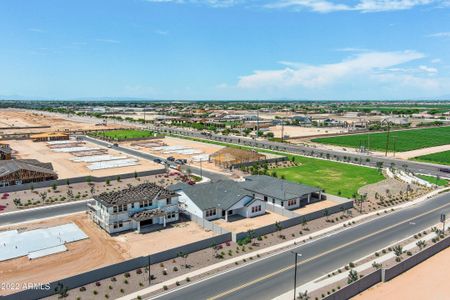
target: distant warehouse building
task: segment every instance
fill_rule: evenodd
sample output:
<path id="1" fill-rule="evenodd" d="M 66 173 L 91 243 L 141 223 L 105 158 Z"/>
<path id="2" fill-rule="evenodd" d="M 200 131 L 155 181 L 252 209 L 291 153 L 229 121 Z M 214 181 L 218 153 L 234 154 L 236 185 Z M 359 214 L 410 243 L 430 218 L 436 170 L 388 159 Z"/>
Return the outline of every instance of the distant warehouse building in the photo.
<path id="1" fill-rule="evenodd" d="M 29 137 L 35 142 L 57 141 L 62 140 L 69 140 L 69 134 L 62 132 L 55 132 L 51 133 L 44 133 L 34 134 Z"/>
<path id="2" fill-rule="evenodd" d="M 93 221 L 110 234 L 130 230 L 136 230 L 140 233 L 148 227 L 156 228 L 160 227 L 165 228 L 167 223 L 179 221 L 178 197 L 177 193 L 151 183 L 145 183 L 140 185 L 128 188 L 117 192 L 105 193 L 95 196 L 93 201 L 88 204 L 90 217 Z"/>
<path id="3" fill-rule="evenodd" d="M 25 183 L 38 182 L 57 179 L 57 174 L 53 171 L 53 167 L 51 163 L 43 163 L 33 159 L 21 159 L 19 160 L 0 160 L 0 187 L 23 184 Z"/>

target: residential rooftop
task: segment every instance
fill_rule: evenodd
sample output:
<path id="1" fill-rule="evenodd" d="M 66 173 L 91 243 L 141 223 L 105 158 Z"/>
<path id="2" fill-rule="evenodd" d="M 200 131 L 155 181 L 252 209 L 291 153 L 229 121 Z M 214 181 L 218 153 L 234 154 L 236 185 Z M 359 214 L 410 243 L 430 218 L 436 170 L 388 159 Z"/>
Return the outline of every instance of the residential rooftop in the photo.
<path id="1" fill-rule="evenodd" d="M 313 187 L 301 184 L 290 182 L 289 181 L 265 175 L 250 175 L 252 176 L 245 177 L 245 181 L 240 183 L 242 187 L 248 190 L 256 193 L 260 193 L 268 196 L 274 198 L 282 200 L 289 200 L 300 196 L 323 191 L 319 188 Z"/>
<path id="2" fill-rule="evenodd" d="M 119 191 L 107 193 L 103 193 L 97 196 L 93 198 L 108 207 L 116 205 L 120 205 L 149 200 L 157 200 L 174 197 L 178 195 L 174 192 L 159 186 L 153 183 L 144 183 L 137 186 L 135 186 Z"/>

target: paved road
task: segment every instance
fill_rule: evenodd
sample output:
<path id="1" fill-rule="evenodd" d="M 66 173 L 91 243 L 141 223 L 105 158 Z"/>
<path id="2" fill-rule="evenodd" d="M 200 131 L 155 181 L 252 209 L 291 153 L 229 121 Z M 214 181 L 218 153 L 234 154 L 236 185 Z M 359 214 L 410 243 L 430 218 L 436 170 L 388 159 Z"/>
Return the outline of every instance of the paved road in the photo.
<path id="1" fill-rule="evenodd" d="M 5 225 L 41 219 L 43 218 L 54 217 L 60 215 L 73 213 L 85 211 L 87 208 L 85 202 L 75 203 L 75 202 L 68 205 L 58 206 L 60 205 L 52 206 L 47 206 L 34 210 L 33 209 L 25 210 L 12 214 L 0 214 L 0 226 Z M 145 159 L 152 160 L 159 157 L 143 153 L 119 146 L 113 148 L 116 150 Z M 219 173 L 211 172 L 207 170 L 202 170 L 203 176 L 207 177 L 213 180 L 227 179 L 226 176 Z M 86 137 L 85 138 L 92 142 L 102 146 L 108 146 L 109 143 Z M 190 167 L 194 173 L 200 174 L 200 169 L 195 167 Z"/>
<path id="2" fill-rule="evenodd" d="M 442 212 L 450 214 L 450 192 L 436 197 L 429 201 L 423 202 L 412 207 L 401 210 L 330 236 L 296 248 L 295 250 L 303 255 L 300 261 L 297 285 L 301 285 L 377 250 L 439 222 L 439 216 Z M 285 252 L 224 274 L 161 296 L 157 299 L 249 299 L 270 299 L 293 289 L 293 253 Z"/>
<path id="3" fill-rule="evenodd" d="M 167 127 L 150 128 L 162 132 L 176 134 L 187 136 L 237 144 L 280 151 L 290 152 L 305 155 L 320 157 L 321 154 L 325 159 L 327 155 L 331 158 L 339 157 L 342 162 L 344 157 L 351 157 L 350 161 L 355 162 L 356 158 L 358 163 L 365 165 L 376 167 L 378 162 L 383 163 L 383 167 L 388 167 L 394 164 L 398 168 L 405 168 L 416 173 L 430 174 L 434 176 L 438 175 L 442 177 L 450 177 L 450 173 L 439 171 L 442 169 L 450 169 L 448 166 L 439 165 L 389 158 L 360 153 L 351 153 L 344 151 L 331 150 L 312 147 L 275 142 L 255 140 L 243 137 L 227 136 L 212 134 L 205 135 L 198 131 L 193 131 L 181 128 Z"/>
<path id="4" fill-rule="evenodd" d="M 5 225 L 35 220 L 67 214 L 85 211 L 87 208 L 85 201 L 78 202 L 73 202 L 66 205 L 51 205 L 36 209 L 29 209 L 21 210 L 16 212 L 0 214 L 0 226 Z"/>
<path id="5" fill-rule="evenodd" d="M 124 153 L 152 161 L 157 158 L 161 159 L 161 157 L 145 153 L 128 148 L 122 147 L 120 145 L 116 147 L 114 145 L 113 149 Z M 193 173 L 200 174 L 202 171 L 203 176 L 207 177 L 214 181 L 214 180 L 229 179 L 228 177 L 224 175 L 219 173 L 213 172 L 203 169 L 198 168 L 193 166 L 189 166 Z M 110 143 L 92 138 L 91 137 L 83 136 L 83 138 L 98 145 L 107 147 Z M 169 162 L 173 168 L 179 165 L 172 162 Z"/>

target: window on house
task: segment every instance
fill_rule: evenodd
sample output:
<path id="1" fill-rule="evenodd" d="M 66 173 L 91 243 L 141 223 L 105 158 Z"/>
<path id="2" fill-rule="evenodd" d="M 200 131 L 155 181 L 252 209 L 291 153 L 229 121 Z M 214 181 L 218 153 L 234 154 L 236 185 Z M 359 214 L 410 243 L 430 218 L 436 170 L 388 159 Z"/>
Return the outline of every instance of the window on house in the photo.
<path id="1" fill-rule="evenodd" d="M 115 222 L 114 221 L 113 226 L 115 229 L 119 227 L 118 226 L 117 222 Z"/>
<path id="2" fill-rule="evenodd" d="M 171 198 L 167 198 L 167 205 L 170 205 L 172 201 L 172 199 Z"/>
<path id="3" fill-rule="evenodd" d="M 123 227 L 123 222 L 121 221 L 120 220 L 118 226 L 119 224 L 119 228 Z"/>
<path id="4" fill-rule="evenodd" d="M 122 205 L 119 205 L 118 207 L 118 211 L 121 212 L 122 212 L 123 208 L 122 210 Z"/>
<path id="5" fill-rule="evenodd" d="M 216 215 L 216 209 L 208 209 L 210 210 L 206 210 L 206 217 L 210 217 Z"/>
<path id="6" fill-rule="evenodd" d="M 117 213 L 117 206 L 113 206 L 113 213 Z"/>
<path id="7" fill-rule="evenodd" d="M 127 211 L 128 207 L 128 206 L 126 203 L 123 207 L 123 210 L 126 211 Z"/>
<path id="8" fill-rule="evenodd" d="M 131 203 L 131 209 L 135 208 L 134 207 L 134 203 Z"/>

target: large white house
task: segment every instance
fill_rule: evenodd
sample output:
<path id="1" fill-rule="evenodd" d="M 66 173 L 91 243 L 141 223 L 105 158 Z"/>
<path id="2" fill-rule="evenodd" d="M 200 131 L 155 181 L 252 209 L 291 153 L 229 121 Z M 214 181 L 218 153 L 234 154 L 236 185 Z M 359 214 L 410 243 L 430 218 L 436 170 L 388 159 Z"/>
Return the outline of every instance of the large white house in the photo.
<path id="1" fill-rule="evenodd" d="M 167 223 L 177 221 L 179 218 L 178 197 L 179 195 L 164 188 L 151 183 L 145 183 L 118 192 L 104 193 L 94 197 L 94 200 L 89 203 L 89 215 L 93 221 L 110 234 L 130 230 L 136 230 L 140 233 L 144 227 L 158 225 L 165 228 Z"/>
<path id="2" fill-rule="evenodd" d="M 322 193 L 321 189 L 291 182 L 264 175 L 247 176 L 243 182 L 238 182 L 230 180 L 226 180 L 195 185 L 191 186 L 186 184 L 181 183 L 170 186 L 169 189 L 179 194 L 179 202 L 182 207 L 190 213 L 202 218 L 209 220 L 223 218 L 229 222 L 229 216 L 238 215 L 248 218 L 264 214 L 268 205 L 278 206 L 287 209 L 295 209 L 320 200 L 322 199 Z"/>
<path id="3" fill-rule="evenodd" d="M 179 196 L 179 202 L 182 207 L 190 213 L 207 220 L 223 218 L 229 222 L 229 216 L 238 215 L 248 218 L 264 214 L 266 210 L 266 203 L 252 195 L 252 193 L 242 188 L 237 182 L 230 180 L 219 181 L 194 185 L 192 186 L 181 183 L 170 186 L 169 189 L 175 191 Z"/>

